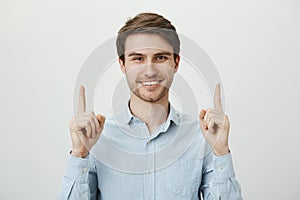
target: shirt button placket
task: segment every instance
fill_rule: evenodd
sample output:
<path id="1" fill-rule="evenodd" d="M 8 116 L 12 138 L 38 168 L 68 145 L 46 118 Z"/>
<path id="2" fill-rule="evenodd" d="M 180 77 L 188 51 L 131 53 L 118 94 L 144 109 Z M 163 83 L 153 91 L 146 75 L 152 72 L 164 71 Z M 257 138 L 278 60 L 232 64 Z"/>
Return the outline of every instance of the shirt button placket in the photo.
<path id="1" fill-rule="evenodd" d="M 145 200 L 155 200 L 155 186 L 154 177 L 155 173 L 153 172 L 154 160 L 155 157 L 153 155 L 154 149 L 154 145 L 153 141 L 149 140 L 151 139 L 149 137 L 148 140 L 146 144 L 146 153 L 151 157 L 148 157 L 147 162 L 147 169 L 144 176 L 145 177 L 144 186 L 145 196 Z"/>

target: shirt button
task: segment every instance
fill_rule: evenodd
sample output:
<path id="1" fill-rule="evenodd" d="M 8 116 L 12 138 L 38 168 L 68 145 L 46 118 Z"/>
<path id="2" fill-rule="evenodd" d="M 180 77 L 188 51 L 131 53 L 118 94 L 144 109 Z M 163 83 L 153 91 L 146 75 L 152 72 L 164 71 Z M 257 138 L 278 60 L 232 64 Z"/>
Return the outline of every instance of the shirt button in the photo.
<path id="1" fill-rule="evenodd" d="M 83 172 L 85 173 L 89 170 L 87 168 L 83 168 Z"/>
<path id="2" fill-rule="evenodd" d="M 84 192 L 83 194 L 83 198 L 86 199 L 87 199 L 88 195 L 87 196 L 87 192 Z"/>
<path id="3" fill-rule="evenodd" d="M 221 170 L 223 169 L 222 166 L 221 166 L 217 167 L 218 172 L 219 171 L 223 171 Z"/>

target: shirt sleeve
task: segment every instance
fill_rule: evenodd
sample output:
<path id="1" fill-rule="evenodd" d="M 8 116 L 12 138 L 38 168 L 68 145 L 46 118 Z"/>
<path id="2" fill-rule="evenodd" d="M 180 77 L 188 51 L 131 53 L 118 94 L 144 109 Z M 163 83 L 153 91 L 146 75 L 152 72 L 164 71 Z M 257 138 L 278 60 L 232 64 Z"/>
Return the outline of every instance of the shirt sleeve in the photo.
<path id="1" fill-rule="evenodd" d="M 96 200 L 98 193 L 98 189 L 97 173 L 93 158 L 90 154 L 87 157 L 83 158 L 76 157 L 70 154 L 68 156 L 67 166 L 65 174 L 62 181 L 62 187 L 58 197 L 59 200 Z"/>
<path id="2" fill-rule="evenodd" d="M 203 171 L 202 180 L 200 188 L 204 200 L 242 200 L 241 192 L 241 188 L 238 182 L 235 177 L 231 153 L 221 156 L 216 156 L 212 151 L 204 158 L 203 165 Z"/>

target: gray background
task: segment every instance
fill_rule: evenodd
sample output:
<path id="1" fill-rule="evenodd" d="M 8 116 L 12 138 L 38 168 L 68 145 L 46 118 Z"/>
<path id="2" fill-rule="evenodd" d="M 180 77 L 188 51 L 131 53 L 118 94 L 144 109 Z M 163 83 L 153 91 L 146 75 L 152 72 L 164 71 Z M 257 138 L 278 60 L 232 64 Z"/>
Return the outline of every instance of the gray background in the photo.
<path id="1" fill-rule="evenodd" d="M 231 120 L 230 145 L 233 156 L 237 178 L 241 185 L 244 198 L 260 200 L 271 199 L 300 199 L 298 179 L 300 178 L 299 146 L 299 99 L 300 83 L 297 77 L 299 73 L 300 31 L 299 26 L 300 22 L 299 1 L 295 0 L 243 1 L 222 0 L 194 1 L 189 0 L 179 1 L 156 0 L 148 1 L 135 0 L 127 1 L 88 1 L 76 0 L 50 1 L 30 0 L 26 1 L 2 0 L 0 4 L 0 49 L 1 129 L 0 150 L 1 154 L 0 177 L 0 199 L 55 199 L 61 187 L 61 179 L 65 171 L 66 157 L 71 145 L 68 127 L 72 114 L 72 98 L 75 81 L 82 64 L 89 54 L 100 44 L 115 34 L 127 18 L 143 11 L 155 11 L 170 19 L 181 33 L 191 38 L 203 47 L 214 62 L 223 80 L 226 99 L 226 111 Z"/>

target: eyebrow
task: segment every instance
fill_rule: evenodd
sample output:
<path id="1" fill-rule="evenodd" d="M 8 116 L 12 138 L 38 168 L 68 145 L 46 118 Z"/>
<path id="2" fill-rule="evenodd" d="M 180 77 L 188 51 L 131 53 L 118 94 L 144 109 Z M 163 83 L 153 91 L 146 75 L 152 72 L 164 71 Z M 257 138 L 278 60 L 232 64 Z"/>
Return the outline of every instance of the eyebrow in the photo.
<path id="1" fill-rule="evenodd" d="M 161 55 L 170 55 L 168 56 L 172 55 L 172 53 L 167 51 L 163 51 L 165 52 L 161 52 L 154 54 L 154 56 Z M 143 56 L 143 54 L 135 52 L 133 52 L 129 54 L 128 57 L 135 56 Z"/>
<path id="2" fill-rule="evenodd" d="M 153 55 L 172 55 L 172 53 L 167 51 L 163 52 L 160 52 Z"/>
<path id="3" fill-rule="evenodd" d="M 128 57 L 135 56 L 142 56 L 144 54 L 138 53 L 132 52 L 134 53 L 130 53 L 128 56 Z"/>

